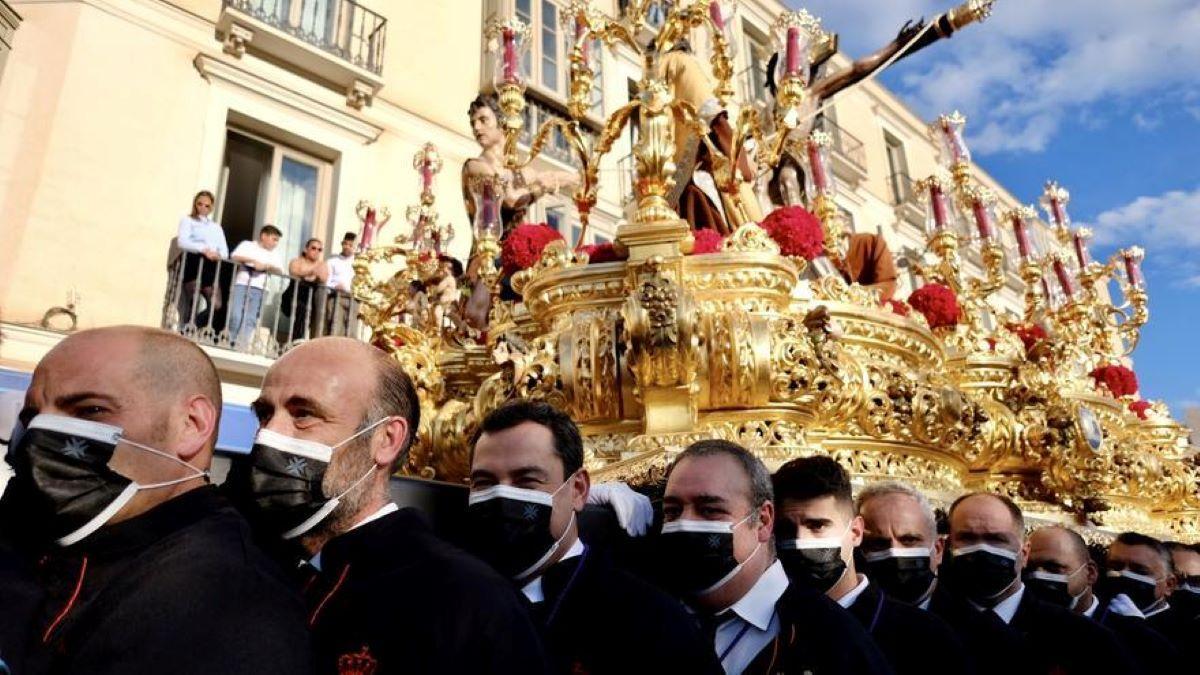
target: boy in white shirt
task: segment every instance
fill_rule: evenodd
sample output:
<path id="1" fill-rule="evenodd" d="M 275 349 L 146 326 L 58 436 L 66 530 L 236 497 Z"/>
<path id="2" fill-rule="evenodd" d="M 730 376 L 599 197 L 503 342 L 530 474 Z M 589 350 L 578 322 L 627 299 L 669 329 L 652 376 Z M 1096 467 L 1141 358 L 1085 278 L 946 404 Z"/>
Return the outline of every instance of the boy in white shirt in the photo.
<path id="1" fill-rule="evenodd" d="M 264 225 L 258 236 L 258 241 L 243 241 L 234 250 L 230 258 L 239 264 L 230 298 L 228 326 L 232 346 L 247 345 L 252 339 L 261 311 L 263 295 L 268 273 L 283 274 L 283 259 L 281 253 L 275 250 L 282 235 L 281 231 L 272 225 Z"/>

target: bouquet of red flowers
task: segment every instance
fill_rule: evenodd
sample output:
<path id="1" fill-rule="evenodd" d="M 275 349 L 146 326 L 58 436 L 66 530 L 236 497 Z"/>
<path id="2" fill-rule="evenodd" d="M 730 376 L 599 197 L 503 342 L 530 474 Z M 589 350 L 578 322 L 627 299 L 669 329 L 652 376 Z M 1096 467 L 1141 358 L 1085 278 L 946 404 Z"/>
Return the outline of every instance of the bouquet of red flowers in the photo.
<path id="1" fill-rule="evenodd" d="M 591 244 L 583 246 L 581 250 L 589 256 L 589 263 L 597 263 L 617 261 L 623 259 L 617 253 L 612 242 L 608 242 L 597 244 Z"/>
<path id="2" fill-rule="evenodd" d="M 1089 373 L 1098 387 L 1103 386 L 1115 397 L 1131 396 L 1138 391 L 1138 381 L 1135 373 L 1127 367 L 1115 364 L 1111 364 L 1098 367 Z"/>
<path id="3" fill-rule="evenodd" d="M 801 206 L 784 206 L 775 210 L 762 220 L 760 225 L 779 246 L 783 255 L 802 257 L 810 261 L 824 253 L 824 237 L 822 225 L 819 219 Z"/>
<path id="4" fill-rule="evenodd" d="M 961 316 L 961 310 L 954 292 L 949 288 L 941 284 L 931 283 L 923 286 L 912 293 L 908 299 L 908 304 L 914 309 L 924 315 L 928 324 L 931 329 L 956 326 Z"/>
<path id="5" fill-rule="evenodd" d="M 501 254 L 501 260 L 504 274 L 508 276 L 532 266 L 539 260 L 543 250 L 550 242 L 563 239 L 562 235 L 555 229 L 543 223 L 526 223 L 518 226 L 511 231 L 503 242 Z"/>
<path id="6" fill-rule="evenodd" d="M 1046 340 L 1049 336 L 1046 332 L 1040 325 L 1034 324 L 1018 324 L 1014 323 L 1007 326 L 1009 330 L 1015 334 L 1022 342 L 1027 353 L 1039 342 Z"/>
<path id="7" fill-rule="evenodd" d="M 1134 412 L 1140 420 L 1144 420 L 1148 419 L 1147 411 L 1151 406 L 1150 402 L 1143 400 L 1138 400 L 1130 403 L 1128 407 L 1130 411 Z"/>
<path id="8" fill-rule="evenodd" d="M 720 251 L 724 238 L 715 229 L 708 228 L 698 230 L 693 233 L 694 241 L 693 255 L 698 255 L 714 253 Z"/>

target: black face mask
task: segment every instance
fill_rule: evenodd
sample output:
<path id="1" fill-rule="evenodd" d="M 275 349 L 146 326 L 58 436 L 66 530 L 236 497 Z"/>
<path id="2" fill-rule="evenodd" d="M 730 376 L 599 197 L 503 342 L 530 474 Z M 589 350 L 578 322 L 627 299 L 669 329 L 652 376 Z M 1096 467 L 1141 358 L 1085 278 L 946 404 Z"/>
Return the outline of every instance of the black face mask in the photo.
<path id="1" fill-rule="evenodd" d="M 793 582 L 820 592 L 824 593 L 834 586 L 846 573 L 847 567 L 841 556 L 840 538 L 804 539 L 782 540 L 777 542 L 778 556 L 789 579 Z M 838 541 L 838 545 L 830 545 L 834 541 Z"/>
<path id="2" fill-rule="evenodd" d="M 1082 594 L 1078 597 L 1072 595 L 1069 591 L 1069 579 L 1071 575 L 1051 573 L 1038 570 L 1028 570 L 1023 576 L 1023 583 L 1037 598 L 1043 601 L 1066 609 L 1073 610 Z"/>
<path id="3" fill-rule="evenodd" d="M 1181 616 L 1190 617 L 1200 616 L 1200 575 L 1193 575 L 1184 578 L 1181 583 L 1172 594 L 1169 601 L 1172 608 L 1176 610 Z"/>
<path id="4" fill-rule="evenodd" d="M 1017 578 L 1016 563 L 1017 553 L 991 544 L 975 544 L 952 551 L 940 570 L 940 578 L 955 592 L 978 605 L 990 608 L 998 602 L 1002 594 L 1013 585 Z"/>
<path id="5" fill-rule="evenodd" d="M 927 597 L 936 578 L 931 569 L 930 551 L 926 548 L 893 548 L 881 551 L 862 552 L 864 567 L 870 580 L 878 584 L 885 593 L 894 599 L 909 604 L 917 604 Z"/>
<path id="6" fill-rule="evenodd" d="M 1119 594 L 1124 594 L 1136 605 L 1138 609 L 1144 611 L 1157 603 L 1156 594 L 1157 583 L 1153 578 L 1126 570 L 1119 571 L 1109 570 L 1102 582 L 1104 595 L 1110 599 Z"/>
<path id="7" fill-rule="evenodd" d="M 167 453 L 124 439 L 120 428 L 70 417 L 44 414 L 35 417 L 20 438 L 18 447 L 13 451 L 13 466 L 31 489 L 34 517 L 46 522 L 48 530 L 61 546 L 68 546 L 88 536 L 117 514 L 140 490 L 167 486 L 207 476 L 207 472 L 195 468 Z M 194 475 L 159 483 L 141 485 L 108 468 L 116 448 L 121 442 L 191 468 Z"/>
<path id="8" fill-rule="evenodd" d="M 748 518 L 734 523 L 722 521 L 678 520 L 665 523 L 658 539 L 660 560 L 664 567 L 663 583 L 673 592 L 682 597 L 695 597 L 715 590 L 732 578 L 744 563 L 739 564 L 734 556 L 733 531 Z"/>
<path id="9" fill-rule="evenodd" d="M 531 576 L 551 558 L 561 544 L 562 538 L 555 539 L 550 530 L 554 496 L 569 483 L 569 479 L 553 493 L 501 485 L 470 493 L 466 519 L 470 550 L 506 577 L 519 581 Z M 569 524 L 562 537 L 571 530 Z"/>

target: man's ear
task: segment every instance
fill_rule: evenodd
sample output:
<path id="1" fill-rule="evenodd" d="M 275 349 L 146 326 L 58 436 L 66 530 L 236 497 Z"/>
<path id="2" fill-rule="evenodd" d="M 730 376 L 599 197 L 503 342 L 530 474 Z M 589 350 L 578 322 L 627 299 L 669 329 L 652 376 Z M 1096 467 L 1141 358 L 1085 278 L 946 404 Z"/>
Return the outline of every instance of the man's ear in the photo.
<path id="1" fill-rule="evenodd" d="M 586 469 L 581 469 L 574 474 L 571 480 L 572 509 L 576 511 L 582 511 L 587 502 L 588 495 L 590 491 L 590 476 Z"/>
<path id="2" fill-rule="evenodd" d="M 372 443 L 373 458 L 376 466 L 391 468 L 399 457 L 407 442 L 410 431 L 407 419 L 400 416 L 393 416 L 376 430 L 373 436 Z"/>
<path id="3" fill-rule="evenodd" d="M 219 415 L 215 405 L 207 396 L 196 394 L 184 399 L 179 405 L 178 409 L 181 422 L 175 453 L 181 460 L 189 463 L 200 455 L 209 445 L 216 433 Z M 207 468 L 210 460 L 204 460 L 202 468 Z"/>
<path id="4" fill-rule="evenodd" d="M 1099 569 L 1096 563 L 1089 559 L 1085 566 L 1085 573 L 1087 580 L 1087 584 L 1090 586 L 1094 586 L 1097 582 L 1099 578 Z"/>
<path id="5" fill-rule="evenodd" d="M 757 511 L 760 523 L 760 527 L 757 534 L 757 540 L 761 543 L 765 543 L 769 541 L 773 535 L 775 520 L 775 514 L 774 505 L 771 500 L 767 500 L 763 504 Z"/>
<path id="6" fill-rule="evenodd" d="M 865 526 L 864 519 L 860 516 L 854 516 L 850 523 L 850 530 L 852 547 L 856 548 L 861 545 Z"/>

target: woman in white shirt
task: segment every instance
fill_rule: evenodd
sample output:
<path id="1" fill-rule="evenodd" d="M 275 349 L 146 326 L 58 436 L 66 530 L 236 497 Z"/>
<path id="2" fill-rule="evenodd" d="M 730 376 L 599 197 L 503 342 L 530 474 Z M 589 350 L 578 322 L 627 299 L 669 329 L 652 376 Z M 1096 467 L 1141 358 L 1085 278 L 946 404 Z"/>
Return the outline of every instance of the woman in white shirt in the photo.
<path id="1" fill-rule="evenodd" d="M 217 273 L 219 260 L 228 258 L 229 252 L 223 229 L 209 218 L 216 199 L 210 191 L 202 190 L 196 194 L 190 214 L 181 218 L 178 227 L 176 242 L 183 256 L 180 292 L 178 303 L 181 330 L 190 323 L 195 328 L 208 325 L 211 314 L 221 307 L 221 296 L 212 292 Z M 203 295 L 207 301 L 207 307 L 196 316 L 191 315 L 197 295 Z"/>

